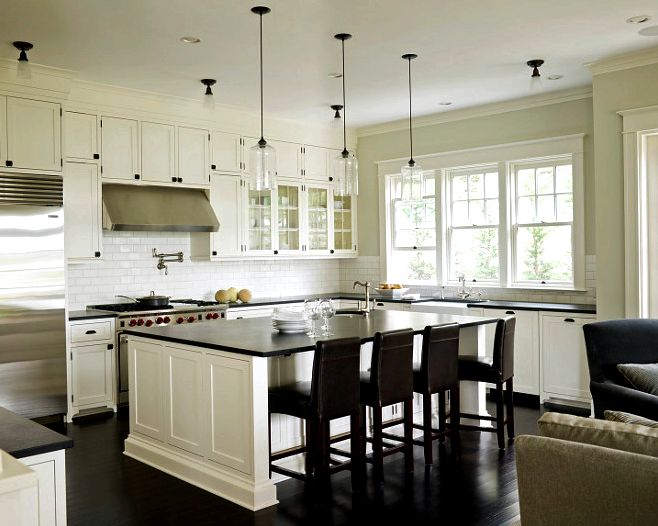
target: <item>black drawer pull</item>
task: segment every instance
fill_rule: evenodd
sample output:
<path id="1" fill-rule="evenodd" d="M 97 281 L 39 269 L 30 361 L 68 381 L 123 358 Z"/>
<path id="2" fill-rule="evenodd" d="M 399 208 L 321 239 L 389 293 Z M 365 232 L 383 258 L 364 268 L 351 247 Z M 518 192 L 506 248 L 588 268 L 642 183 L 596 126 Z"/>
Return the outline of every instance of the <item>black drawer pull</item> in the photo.
<path id="1" fill-rule="evenodd" d="M 508 310 L 507 312 L 506 310 L 506 314 L 510 315 L 514 315 L 516 314 L 515 311 Z"/>
<path id="2" fill-rule="evenodd" d="M 96 331 L 94 330 L 88 330 L 84 333 L 88 335 L 96 334 Z"/>
<path id="3" fill-rule="evenodd" d="M 564 322 L 573 323 L 576 321 L 572 318 L 566 318 L 565 317 Z"/>
<path id="4" fill-rule="evenodd" d="M 384 303 L 380 303 L 382 302 L 378 303 L 377 302 L 377 306 L 383 306 L 381 307 L 385 306 Z"/>

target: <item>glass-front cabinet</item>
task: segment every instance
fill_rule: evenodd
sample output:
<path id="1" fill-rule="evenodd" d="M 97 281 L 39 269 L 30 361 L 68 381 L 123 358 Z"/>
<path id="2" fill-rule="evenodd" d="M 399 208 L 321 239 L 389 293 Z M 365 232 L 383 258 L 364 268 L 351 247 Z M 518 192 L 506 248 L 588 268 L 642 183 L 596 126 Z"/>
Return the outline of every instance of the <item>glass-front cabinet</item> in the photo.
<path id="1" fill-rule="evenodd" d="M 331 249 L 330 215 L 331 191 L 331 187 L 327 185 L 306 185 L 306 234 L 307 241 L 306 252 L 319 254 L 324 253 L 330 253 Z"/>
<path id="2" fill-rule="evenodd" d="M 258 191 L 247 186 L 247 201 L 246 248 L 247 252 L 259 254 L 271 254 L 274 249 L 274 234 L 273 193 L 271 190 L 262 190 Z"/>
<path id="3" fill-rule="evenodd" d="M 343 196 L 334 195 L 333 198 L 333 235 L 334 249 L 336 253 L 340 253 L 355 252 L 356 248 L 354 237 L 354 224 L 353 195 Z"/>
<path id="4" fill-rule="evenodd" d="M 302 186 L 301 182 L 289 181 L 281 181 L 277 188 L 277 236 L 278 244 L 277 249 L 279 253 L 293 253 L 302 251 Z"/>

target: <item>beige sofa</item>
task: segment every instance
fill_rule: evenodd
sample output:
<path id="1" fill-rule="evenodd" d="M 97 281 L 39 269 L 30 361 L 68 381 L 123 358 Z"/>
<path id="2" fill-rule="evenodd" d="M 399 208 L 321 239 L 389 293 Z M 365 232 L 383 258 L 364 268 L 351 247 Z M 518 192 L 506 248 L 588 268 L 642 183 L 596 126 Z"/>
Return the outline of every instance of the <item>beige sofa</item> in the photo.
<path id="1" fill-rule="evenodd" d="M 521 522 L 523 526 L 584 525 L 606 526 L 611 525 L 643 525 L 658 524 L 658 429 L 629 424 L 584 418 L 555 413 L 546 413 L 539 420 L 539 436 L 519 436 L 515 443 Z"/>

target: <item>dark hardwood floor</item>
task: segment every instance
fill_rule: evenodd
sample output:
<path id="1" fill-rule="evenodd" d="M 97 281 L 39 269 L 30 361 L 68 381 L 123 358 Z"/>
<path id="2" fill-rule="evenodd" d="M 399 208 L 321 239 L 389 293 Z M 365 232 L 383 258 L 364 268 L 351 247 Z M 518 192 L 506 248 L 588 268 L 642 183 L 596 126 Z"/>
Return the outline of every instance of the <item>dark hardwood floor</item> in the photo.
<path id="1" fill-rule="evenodd" d="M 142 525 L 256 525 L 349 524 L 457 524 L 461 525 L 506 524 L 519 517 L 513 444 L 500 453 L 493 433 L 462 432 L 461 455 L 451 450 L 450 440 L 440 451 L 433 467 L 425 469 L 420 446 L 415 449 L 416 462 L 413 476 L 405 477 L 403 455 L 395 455 L 385 460 L 385 490 L 380 494 L 369 484 L 367 494 L 359 499 L 353 499 L 348 471 L 332 476 L 332 492 L 329 505 L 318 505 L 306 496 L 302 482 L 291 480 L 278 485 L 279 505 L 254 514 L 238 506 L 123 455 L 123 442 L 128 430 L 128 411 L 121 411 L 118 415 L 66 425 L 66 433 L 74 439 L 74 448 L 66 452 L 67 476 L 68 523 L 71 526 Z M 516 434 L 536 433 L 536 421 L 542 410 L 516 407 Z"/>

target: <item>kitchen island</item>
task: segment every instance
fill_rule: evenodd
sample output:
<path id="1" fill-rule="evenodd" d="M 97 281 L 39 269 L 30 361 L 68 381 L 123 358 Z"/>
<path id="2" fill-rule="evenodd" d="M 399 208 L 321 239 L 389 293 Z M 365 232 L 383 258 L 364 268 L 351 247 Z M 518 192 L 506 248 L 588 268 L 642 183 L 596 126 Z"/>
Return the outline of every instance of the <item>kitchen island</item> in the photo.
<path id="1" fill-rule="evenodd" d="M 269 475 L 268 387 L 311 378 L 312 352 L 317 341 L 304 334 L 284 335 L 273 331 L 270 318 L 255 318 L 196 325 L 126 330 L 128 337 L 130 395 L 130 433 L 125 442 L 125 454 L 252 510 L 259 510 L 277 503 L 275 486 Z M 372 311 L 369 316 L 336 317 L 331 322 L 332 338 L 359 337 L 363 345 L 362 368 L 369 367 L 369 348 L 376 332 L 410 328 L 419 335 L 425 326 L 458 323 L 460 327 L 460 354 L 484 355 L 484 326 L 497 320 L 493 317 L 476 317 L 393 311 Z M 484 386 L 463 382 L 461 402 L 464 412 L 484 412 Z M 272 426 L 273 450 L 292 445 L 282 435 L 291 435 L 293 441 L 300 440 L 299 426 L 287 420 Z"/>

